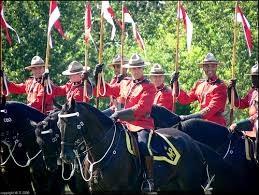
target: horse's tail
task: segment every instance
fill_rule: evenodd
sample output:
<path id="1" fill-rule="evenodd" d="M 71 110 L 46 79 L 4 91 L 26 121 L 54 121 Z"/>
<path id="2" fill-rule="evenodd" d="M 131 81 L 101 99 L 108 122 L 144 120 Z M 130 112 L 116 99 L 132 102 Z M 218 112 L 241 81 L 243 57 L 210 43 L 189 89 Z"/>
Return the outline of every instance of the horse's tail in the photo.
<path id="1" fill-rule="evenodd" d="M 216 188 L 216 190 L 221 191 L 238 191 L 237 186 L 241 187 L 243 185 L 239 185 L 241 181 L 241 179 L 231 166 L 231 165 L 224 160 L 222 156 L 221 156 L 214 150 L 210 147 L 200 142 L 196 141 L 195 141 L 198 145 L 208 166 L 208 177 L 213 177 L 216 179 L 215 180 L 212 184 L 213 188 Z"/>

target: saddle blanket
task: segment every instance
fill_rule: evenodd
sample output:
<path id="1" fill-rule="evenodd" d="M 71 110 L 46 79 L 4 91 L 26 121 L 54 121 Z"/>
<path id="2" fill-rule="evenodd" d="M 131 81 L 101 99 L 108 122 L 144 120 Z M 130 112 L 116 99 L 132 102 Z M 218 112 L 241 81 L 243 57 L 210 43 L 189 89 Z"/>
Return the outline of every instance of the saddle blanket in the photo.
<path id="1" fill-rule="evenodd" d="M 148 143 L 148 150 L 151 156 L 153 156 L 154 160 L 159 161 L 164 161 L 168 163 L 173 165 L 177 165 L 178 162 L 181 156 L 181 155 L 173 144 L 163 135 L 159 133 L 153 133 L 153 131 L 152 130 L 149 134 Z M 134 147 L 130 139 L 135 139 L 134 136 L 130 136 L 128 131 L 125 131 L 127 147 L 128 151 L 133 155 L 136 155 Z"/>

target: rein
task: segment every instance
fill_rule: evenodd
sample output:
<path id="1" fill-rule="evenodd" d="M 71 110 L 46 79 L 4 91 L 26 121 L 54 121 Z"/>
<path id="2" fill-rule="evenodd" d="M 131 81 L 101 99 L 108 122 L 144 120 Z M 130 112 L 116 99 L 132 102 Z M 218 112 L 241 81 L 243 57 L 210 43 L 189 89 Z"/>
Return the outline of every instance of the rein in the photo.
<path id="1" fill-rule="evenodd" d="M 206 169 L 207 179 L 208 177 L 207 182 L 207 183 L 205 187 L 202 185 L 201 186 L 204 191 L 205 195 L 207 193 L 212 193 L 210 192 L 214 189 L 211 187 L 211 183 L 214 181 L 215 175 L 215 173 L 211 178 L 210 176 L 208 168 L 208 164 L 207 163 Z M 232 143 L 230 139 L 229 144 L 227 150 L 224 156 L 223 155 L 223 159 L 225 159 L 227 155 L 228 155 L 230 151 L 231 143 Z"/>
<path id="2" fill-rule="evenodd" d="M 39 152 L 31 158 L 29 157 L 28 152 L 26 152 L 27 160 L 26 164 L 24 165 L 19 164 L 13 155 L 13 153 L 17 144 L 20 141 L 16 140 L 15 139 L 15 144 L 12 150 L 10 145 L 10 143 L 9 145 L 6 141 L 2 141 L 2 143 L 8 147 L 9 155 L 5 161 L 6 162 L 1 163 L 1 166 L 5 165 L 8 161 L 11 156 L 13 160 L 17 166 L 24 168 L 24 167 L 28 167 L 33 159 L 34 159 L 40 154 L 42 150 L 39 150 Z"/>
<path id="3" fill-rule="evenodd" d="M 27 160 L 26 164 L 24 165 L 18 163 L 13 154 L 18 143 L 19 143 L 19 138 L 18 140 L 19 133 L 17 133 L 17 137 L 14 141 L 14 145 L 12 149 L 11 150 L 11 145 L 6 141 L 5 140 L 1 141 L 2 143 L 8 147 L 8 150 L 9 154 L 5 161 L 2 164 L 1 162 L 1 166 L 5 165 L 8 161 L 10 158 L 11 157 L 16 165 L 23 168 L 26 167 L 28 167 L 33 159 L 35 159 L 42 151 L 43 150 L 39 150 L 32 158 L 29 157 L 28 152 L 26 152 Z M 30 134 L 31 132 L 32 131 L 27 131 L 22 134 L 20 134 L 20 137 L 23 137 Z"/>
<path id="4" fill-rule="evenodd" d="M 87 152 L 86 159 L 90 165 L 88 171 L 90 175 L 88 179 L 86 179 L 83 172 L 82 165 L 79 158 L 78 154 L 76 150 L 74 150 L 74 152 L 77 158 L 79 165 L 81 174 L 83 179 L 87 182 L 91 180 L 92 179 L 93 171 L 93 167 L 97 164 L 101 162 L 107 155 L 111 148 L 114 142 L 117 129 L 115 123 L 114 124 L 111 129 L 109 129 L 108 133 L 113 127 L 114 125 L 114 132 L 112 140 L 108 148 L 102 157 L 98 160 L 94 162 L 91 162 L 88 157 L 88 153 Z M 115 151 L 114 149 L 113 154 L 116 154 L 116 150 Z M 91 147 L 91 148 L 86 151 L 89 151 L 94 147 Z"/>

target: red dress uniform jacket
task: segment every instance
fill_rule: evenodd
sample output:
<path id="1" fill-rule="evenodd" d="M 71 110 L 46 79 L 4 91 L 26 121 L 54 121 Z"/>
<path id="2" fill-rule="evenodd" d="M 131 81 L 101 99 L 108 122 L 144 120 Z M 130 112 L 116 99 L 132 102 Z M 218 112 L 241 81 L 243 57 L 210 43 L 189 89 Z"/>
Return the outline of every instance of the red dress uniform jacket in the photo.
<path id="1" fill-rule="evenodd" d="M 244 109 L 249 107 L 251 104 L 253 92 L 256 90 L 254 89 L 250 89 L 247 94 L 244 98 L 242 98 L 235 100 L 235 106 L 240 109 Z"/>
<path id="2" fill-rule="evenodd" d="M 68 101 L 73 97 L 76 100 L 74 101 L 82 102 L 83 100 L 83 94 L 84 90 L 83 88 L 83 84 L 82 82 L 76 83 L 67 82 L 65 85 L 61 86 L 60 87 L 62 91 L 63 89 L 63 95 L 66 96 L 66 97 Z M 87 96 L 86 98 L 86 102 L 89 102 L 90 100 Z M 88 88 L 91 86 L 87 85 L 87 89 Z"/>
<path id="3" fill-rule="evenodd" d="M 105 96 L 109 96 L 111 95 L 115 97 L 120 97 L 121 102 L 124 103 L 124 108 L 126 109 L 131 108 L 134 112 L 135 121 L 124 121 L 127 127 L 131 131 L 138 131 L 142 129 L 154 129 L 154 122 L 150 115 L 152 107 L 154 100 L 156 90 L 154 85 L 146 79 L 142 78 L 138 80 L 123 80 L 116 85 L 112 85 L 106 84 L 106 92 Z"/>
<path id="4" fill-rule="evenodd" d="M 196 100 L 200 103 L 200 107 L 203 119 L 210 121 L 215 122 L 221 125 L 226 126 L 226 121 L 223 115 L 225 108 L 227 97 L 227 86 L 224 84 L 225 83 L 217 78 L 215 81 L 212 81 L 200 80 L 194 84 L 194 86 L 189 93 L 187 93 L 180 89 L 180 93 L 177 99 L 179 103 L 184 104 L 188 104 Z"/>
<path id="5" fill-rule="evenodd" d="M 163 84 L 161 86 L 157 87 L 154 102 L 155 105 L 162 106 L 166 108 L 171 111 L 172 111 L 172 105 L 173 107 L 172 102 L 173 102 L 172 97 L 172 91 L 167 87 Z"/>
<path id="6" fill-rule="evenodd" d="M 252 122 L 256 123 L 256 122 L 258 123 L 258 90 L 254 89 L 250 89 L 252 90 L 249 90 L 247 95 L 243 98 L 239 99 L 235 101 L 235 106 L 241 109 L 249 108 L 249 117 Z M 253 130 L 251 131 L 246 131 L 244 132 L 247 136 L 252 137 L 256 137 L 256 128 L 259 128 L 254 124 Z M 258 124 L 256 125 L 258 126 Z"/>
<path id="7" fill-rule="evenodd" d="M 110 107 L 117 107 L 116 97 L 112 96 L 110 96 L 110 105 L 109 103 Z M 116 74 L 111 80 L 109 84 L 112 85 L 116 85 L 118 78 L 118 77 Z"/>
<path id="8" fill-rule="evenodd" d="M 119 108 L 123 107 L 124 102 L 122 102 L 120 97 L 117 97 L 117 98 L 113 96 L 110 96 L 110 107 L 111 107 L 115 109 L 115 108 Z M 117 85 L 118 80 L 118 76 L 116 74 L 112 79 L 109 84 L 112 85 Z M 132 80 L 130 79 L 132 78 L 127 76 L 122 79 L 124 80 Z"/>
<path id="9" fill-rule="evenodd" d="M 117 79 L 119 79 L 117 77 L 119 76 L 115 75 L 111 80 L 109 84 L 112 85 L 117 83 Z"/>
<path id="10" fill-rule="evenodd" d="M 28 79 L 23 83 L 15 84 L 17 83 L 9 82 L 8 84 L 8 88 L 11 94 L 27 94 L 27 104 L 32 107 L 38 109 L 36 110 L 42 111 L 42 101 L 44 93 L 44 88 L 42 84 L 41 83 L 41 79 L 37 79 L 37 80 L 32 77 L 31 77 Z M 55 97 L 56 96 L 62 96 L 63 92 L 57 88 L 53 85 L 52 90 L 53 88 L 53 91 L 51 95 L 46 94 L 45 108 L 46 112 L 52 110 L 53 108 L 53 100 Z"/>

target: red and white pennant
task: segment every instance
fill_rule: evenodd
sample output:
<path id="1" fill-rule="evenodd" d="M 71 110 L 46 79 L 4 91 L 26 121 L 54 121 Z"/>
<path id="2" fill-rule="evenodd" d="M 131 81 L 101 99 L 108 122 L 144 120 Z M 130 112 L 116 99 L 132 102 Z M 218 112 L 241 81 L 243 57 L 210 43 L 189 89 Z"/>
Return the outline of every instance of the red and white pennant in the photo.
<path id="1" fill-rule="evenodd" d="M 66 38 L 65 33 L 64 33 L 59 19 L 60 15 L 60 12 L 57 5 L 57 1 L 50 1 L 49 19 L 48 28 L 49 43 L 51 48 L 54 46 L 52 46 L 51 31 L 52 27 L 54 26 L 54 27 L 59 33 L 63 38 Z"/>
<path id="2" fill-rule="evenodd" d="M 91 30 L 92 26 L 91 21 L 92 20 L 91 7 L 90 3 L 89 1 L 86 5 L 85 10 L 85 23 L 84 21 L 85 26 L 84 24 L 85 30 L 85 34 L 84 38 L 86 43 L 90 43 L 89 42 L 91 35 Z"/>
<path id="3" fill-rule="evenodd" d="M 19 43 L 20 43 L 20 39 L 17 33 L 6 21 L 4 17 L 3 2 L 4 1 L 0 1 L 0 5 L 1 15 L 0 17 L 1 29 L 4 29 L 5 30 L 6 38 L 10 46 L 12 44 L 12 40 L 9 33 L 9 29 L 10 29 L 15 32 L 16 35 Z"/>
<path id="4" fill-rule="evenodd" d="M 187 50 L 190 51 L 191 47 L 192 36 L 193 32 L 193 25 L 189 18 L 185 9 L 181 3 L 179 2 L 178 1 L 177 18 L 184 20 L 183 21 L 183 22 L 186 33 Z"/>
<path id="5" fill-rule="evenodd" d="M 102 10 L 101 12 L 105 20 L 106 18 L 107 22 L 111 24 L 112 26 L 111 40 L 113 40 L 115 36 L 116 29 L 113 19 L 115 16 L 114 12 L 112 8 L 109 3 L 109 1 L 102 1 L 102 6 L 101 10 Z"/>
<path id="6" fill-rule="evenodd" d="M 141 49 L 144 50 L 145 50 L 145 47 L 144 42 L 137 28 L 136 24 L 133 19 L 128 10 L 126 6 L 123 7 L 124 21 L 126 23 L 131 23 L 133 28 L 133 35 L 135 40 L 138 44 Z"/>
<path id="7" fill-rule="evenodd" d="M 237 22 L 241 22 L 243 27 L 245 38 L 249 54 L 249 56 L 251 56 L 251 52 L 253 47 L 252 40 L 252 35 L 249 22 L 248 21 L 244 15 L 241 8 L 238 5 L 236 8 L 236 16 Z"/>

